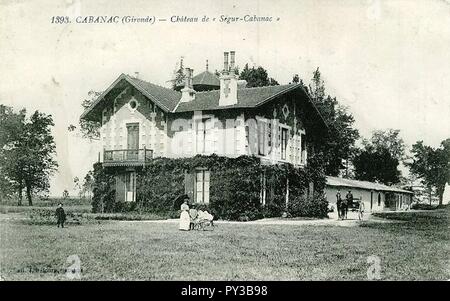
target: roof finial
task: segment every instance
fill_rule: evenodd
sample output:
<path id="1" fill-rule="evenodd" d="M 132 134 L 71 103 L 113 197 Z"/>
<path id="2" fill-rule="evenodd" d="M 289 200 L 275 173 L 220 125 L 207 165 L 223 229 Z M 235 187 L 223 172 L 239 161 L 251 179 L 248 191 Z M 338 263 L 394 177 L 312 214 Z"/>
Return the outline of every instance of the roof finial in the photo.
<path id="1" fill-rule="evenodd" d="M 208 58 L 206 61 L 206 71 L 208 71 Z"/>

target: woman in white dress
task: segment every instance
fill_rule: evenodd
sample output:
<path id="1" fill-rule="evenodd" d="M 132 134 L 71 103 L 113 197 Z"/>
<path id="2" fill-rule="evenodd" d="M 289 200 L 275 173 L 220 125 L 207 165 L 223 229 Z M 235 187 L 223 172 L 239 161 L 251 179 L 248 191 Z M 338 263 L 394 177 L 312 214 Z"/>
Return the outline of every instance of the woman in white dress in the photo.
<path id="1" fill-rule="evenodd" d="M 189 211 L 189 207 L 187 203 L 187 200 L 185 200 L 183 204 L 181 206 L 181 210 L 179 226 L 179 230 L 184 230 L 188 231 L 190 227 L 190 220 Z"/>

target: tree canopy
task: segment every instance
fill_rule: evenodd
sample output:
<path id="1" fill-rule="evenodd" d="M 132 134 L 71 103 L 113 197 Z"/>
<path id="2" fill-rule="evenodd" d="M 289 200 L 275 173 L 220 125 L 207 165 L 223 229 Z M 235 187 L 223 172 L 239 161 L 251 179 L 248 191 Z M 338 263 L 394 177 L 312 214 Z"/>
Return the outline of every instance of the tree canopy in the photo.
<path id="1" fill-rule="evenodd" d="M 371 139 L 362 139 L 363 147 L 354 158 L 353 163 L 355 170 L 355 178 L 361 180 L 380 182 L 389 185 L 399 183 L 401 178 L 401 173 L 398 168 L 399 165 L 404 156 L 404 143 L 399 130 L 389 129 L 385 131 L 379 130 L 373 131 Z"/>
<path id="2" fill-rule="evenodd" d="M 379 150 L 387 149 L 393 158 L 395 158 L 401 162 L 405 157 L 405 144 L 403 140 L 400 136 L 400 130 L 396 129 L 389 129 L 385 131 L 381 130 L 377 130 L 373 132 L 370 141 L 363 140 L 363 144 L 370 144 L 374 147 Z"/>
<path id="3" fill-rule="evenodd" d="M 268 74 L 267 70 L 260 66 L 256 68 L 255 67 L 249 68 L 248 63 L 244 66 L 244 67 L 242 71 L 240 72 L 239 79 L 248 81 L 247 82 L 247 87 L 255 87 L 270 86 L 279 85 L 279 83 L 274 79 L 268 76 Z"/>
<path id="4" fill-rule="evenodd" d="M 52 116 L 36 111 L 28 118 L 26 118 L 26 111 L 22 110 L 16 114 L 10 107 L 0 106 L 0 147 L 0 157 L 2 157 L 0 168 L 2 172 L 2 185 L 6 185 L 9 190 L 17 191 L 19 198 L 19 204 L 21 204 L 23 190 L 25 189 L 29 205 L 32 205 L 32 195 L 41 192 L 47 192 L 49 188 L 49 180 L 50 176 L 56 169 L 58 165 L 54 158 L 56 154 L 56 146 L 51 131 L 54 124 Z"/>
<path id="5" fill-rule="evenodd" d="M 184 81 L 185 77 L 183 59 L 181 56 L 179 64 L 178 61 L 173 72 L 172 79 L 170 80 L 171 84 L 173 90 L 176 90 L 178 86 L 182 85 Z"/>
<path id="6" fill-rule="evenodd" d="M 326 142 L 318 147 L 323 157 L 326 175 L 337 176 L 348 167 L 344 164 L 353 158 L 356 151 L 355 142 L 359 137 L 359 131 L 353 127 L 355 121 L 353 115 L 349 113 L 347 108 L 339 104 L 336 98 L 326 94 L 324 81 L 322 80 L 319 68 L 314 71 L 312 80 L 309 88 L 305 87 L 310 94 L 317 108 L 330 128 L 330 134 Z M 293 81 L 300 81 L 295 75 Z M 345 171 L 344 176 L 350 176 Z"/>
<path id="7" fill-rule="evenodd" d="M 416 142 L 412 147 L 411 152 L 413 156 L 412 158 L 412 162 L 406 163 L 412 173 L 420 178 L 422 182 L 426 187 L 435 189 L 437 194 L 439 197 L 439 204 L 442 205 L 443 201 L 443 196 L 446 184 L 450 182 L 450 138 L 449 138 L 441 142 L 440 147 L 436 148 L 426 145 L 421 141 Z"/>
<path id="8" fill-rule="evenodd" d="M 353 161 L 355 176 L 356 179 L 361 180 L 375 182 L 379 182 L 387 185 L 391 185 L 400 182 L 400 172 L 398 169 L 399 161 L 391 155 L 388 149 L 384 148 L 376 149 L 372 147 L 366 147 L 357 155 L 355 157 Z"/>

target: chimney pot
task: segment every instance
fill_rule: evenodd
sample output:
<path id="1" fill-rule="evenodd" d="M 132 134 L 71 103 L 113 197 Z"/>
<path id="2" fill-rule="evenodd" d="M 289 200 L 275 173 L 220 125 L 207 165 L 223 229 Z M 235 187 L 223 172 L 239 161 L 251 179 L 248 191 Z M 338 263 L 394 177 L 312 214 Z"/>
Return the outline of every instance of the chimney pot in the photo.
<path id="1" fill-rule="evenodd" d="M 185 88 L 188 88 L 193 89 L 193 80 L 192 76 L 193 72 L 193 69 L 189 68 L 185 68 L 185 73 L 184 84 Z"/>

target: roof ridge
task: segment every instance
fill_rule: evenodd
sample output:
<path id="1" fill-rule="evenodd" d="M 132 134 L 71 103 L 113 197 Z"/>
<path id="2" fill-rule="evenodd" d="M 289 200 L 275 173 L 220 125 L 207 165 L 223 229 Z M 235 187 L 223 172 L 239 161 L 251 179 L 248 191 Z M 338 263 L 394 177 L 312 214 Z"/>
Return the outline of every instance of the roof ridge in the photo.
<path id="1" fill-rule="evenodd" d="M 258 89 L 276 87 L 281 87 L 294 86 L 298 84 L 285 84 L 283 85 L 271 85 L 261 86 L 249 87 L 245 87 L 237 90 L 243 90 Z"/>
<path id="2" fill-rule="evenodd" d="M 217 92 L 221 90 L 216 89 L 218 90 L 214 90 L 202 91 L 195 91 L 197 95 L 198 94 L 205 94 L 213 92 Z"/>
<path id="3" fill-rule="evenodd" d="M 127 74 L 131 79 L 140 81 L 145 83 L 148 84 L 161 88 L 165 89 L 169 91 L 173 92 L 177 94 L 181 94 L 181 92 L 165 87 L 148 81 L 138 78 L 131 76 Z"/>

